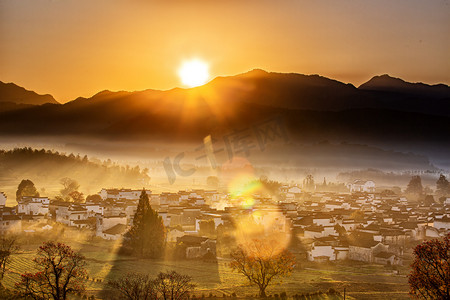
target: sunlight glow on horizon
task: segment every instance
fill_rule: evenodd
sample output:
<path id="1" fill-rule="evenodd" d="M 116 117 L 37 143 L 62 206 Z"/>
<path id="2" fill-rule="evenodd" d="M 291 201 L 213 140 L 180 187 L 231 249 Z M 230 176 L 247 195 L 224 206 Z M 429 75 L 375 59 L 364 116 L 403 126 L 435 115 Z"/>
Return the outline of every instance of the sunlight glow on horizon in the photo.
<path id="1" fill-rule="evenodd" d="M 190 59 L 192 60 L 185 61 L 182 65 L 180 69 L 178 70 L 178 74 L 183 84 L 189 87 L 195 87 L 200 86 L 204 84 L 208 81 L 209 77 L 209 68 L 208 64 L 198 59 Z"/>
<path id="2" fill-rule="evenodd" d="M 199 58 L 211 65 L 209 80 L 217 76 L 235 76 L 259 67 L 271 72 L 288 73 L 315 74 L 358 86 L 376 75 L 387 74 L 412 82 L 423 82 L 429 84 L 450 83 L 448 51 L 450 45 L 448 19 L 448 3 L 441 1 L 402 0 L 396 1 L 348 1 L 344 4 L 334 1 L 144 1 L 79 1 L 18 0 L 2 2 L 0 25 L 3 44 L 0 53 L 0 81 L 11 82 L 40 94 L 51 94 L 58 102 L 65 103 L 80 97 L 90 97 L 105 89 L 114 91 L 169 90 L 182 85 L 177 72 L 184 59 Z"/>

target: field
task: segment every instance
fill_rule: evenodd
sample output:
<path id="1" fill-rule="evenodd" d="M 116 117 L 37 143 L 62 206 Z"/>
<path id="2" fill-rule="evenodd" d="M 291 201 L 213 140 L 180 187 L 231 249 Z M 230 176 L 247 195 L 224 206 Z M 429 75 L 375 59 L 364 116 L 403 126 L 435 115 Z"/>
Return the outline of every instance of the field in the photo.
<path id="1" fill-rule="evenodd" d="M 249 285 L 243 277 L 229 268 L 227 259 L 220 258 L 217 263 L 211 263 L 199 261 L 182 261 L 137 259 L 115 255 L 118 243 L 95 239 L 73 242 L 68 242 L 70 235 L 66 233 L 65 242 L 83 253 L 86 257 L 89 278 L 87 282 L 87 291 L 89 295 L 94 295 L 98 298 L 108 298 L 99 293 L 105 288 L 105 284 L 109 279 L 113 279 L 131 272 L 147 273 L 153 276 L 161 271 L 174 270 L 182 274 L 190 275 L 197 286 L 195 294 L 199 296 L 212 294 L 219 297 L 236 293 L 238 297 L 249 297 L 258 293 L 256 286 Z M 326 292 L 330 287 L 342 293 L 345 287 L 348 299 L 408 299 L 408 285 L 406 275 L 408 271 L 406 267 L 400 269 L 400 275 L 393 275 L 391 270 L 383 266 L 377 265 L 366 265 L 348 262 L 337 265 L 323 265 L 308 263 L 303 263 L 300 268 L 295 269 L 291 276 L 278 283 L 271 286 L 267 289 L 268 294 L 279 294 L 283 291 L 290 295 L 315 292 L 319 291 Z M 39 244 L 31 242 L 23 246 L 21 252 L 14 256 L 2 283 L 8 288 L 14 288 L 14 283 L 19 280 L 21 273 L 33 270 L 32 259 Z"/>

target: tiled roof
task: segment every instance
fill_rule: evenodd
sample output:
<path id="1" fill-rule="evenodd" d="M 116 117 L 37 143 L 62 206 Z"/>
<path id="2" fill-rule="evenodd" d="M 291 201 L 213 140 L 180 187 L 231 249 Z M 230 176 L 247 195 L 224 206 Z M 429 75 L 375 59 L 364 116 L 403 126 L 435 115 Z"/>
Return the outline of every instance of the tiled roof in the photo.
<path id="1" fill-rule="evenodd" d="M 118 224 L 104 231 L 103 232 L 103 233 L 113 235 L 122 234 L 126 232 L 127 226 L 123 224 Z"/>

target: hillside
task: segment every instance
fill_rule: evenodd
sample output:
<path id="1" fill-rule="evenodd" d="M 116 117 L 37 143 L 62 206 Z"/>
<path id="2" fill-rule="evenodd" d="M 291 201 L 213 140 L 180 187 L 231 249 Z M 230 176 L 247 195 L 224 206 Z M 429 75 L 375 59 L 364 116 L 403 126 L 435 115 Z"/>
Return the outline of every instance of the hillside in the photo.
<path id="1" fill-rule="evenodd" d="M 442 85 L 436 86 L 420 85 L 420 93 L 411 90 L 409 84 L 398 85 L 395 92 L 375 84 L 378 80 L 373 79 L 359 88 L 316 75 L 268 73 L 259 69 L 236 76 L 216 78 L 205 86 L 189 89 L 174 89 L 167 91 L 148 90 L 136 92 L 117 92 L 103 91 L 90 98 L 79 98 L 63 105 L 46 104 L 0 113 L 0 135 L 9 136 L 40 135 L 56 136 L 64 135 L 136 140 L 149 139 L 167 141 L 196 141 L 209 134 L 224 135 L 235 129 L 249 128 L 260 122 L 280 115 L 286 123 L 293 138 L 305 140 L 331 140 L 355 142 L 389 141 L 426 144 L 447 143 L 450 130 L 450 87 Z"/>
<path id="2" fill-rule="evenodd" d="M 418 97 L 420 96 L 429 98 L 442 99 L 449 99 L 450 93 L 450 88 L 443 84 L 432 85 L 428 85 L 423 83 L 410 83 L 403 80 L 399 78 L 392 77 L 386 74 L 378 76 L 375 76 L 367 82 L 359 86 L 359 90 L 365 90 L 387 92 L 391 92 L 405 94 Z"/>
<path id="3" fill-rule="evenodd" d="M 46 103 L 59 104 L 50 94 L 40 95 L 33 91 L 28 90 L 13 83 L 5 83 L 0 81 L 0 111 L 6 108 L 11 109 L 16 109 L 26 107 L 26 105 L 41 105 Z"/>
<path id="4" fill-rule="evenodd" d="M 39 150 L 28 148 L 18 148 L 8 151 L 4 150 L 0 150 L 0 187 L 2 187 L 2 191 L 8 191 L 8 201 L 13 201 L 15 197 L 15 190 L 22 179 L 29 179 L 33 181 L 41 194 L 48 196 L 54 196 L 61 189 L 60 178 L 69 177 L 76 180 L 80 185 L 80 190 L 86 194 L 91 193 L 96 193 L 103 187 L 117 187 L 117 183 L 126 187 L 142 188 L 143 186 L 147 185 L 150 179 L 146 169 L 142 170 L 137 166 L 133 167 L 117 165 L 107 161 L 103 162 L 94 159 L 90 159 L 86 156 L 82 157 L 72 154 L 66 154 L 44 149 Z"/>

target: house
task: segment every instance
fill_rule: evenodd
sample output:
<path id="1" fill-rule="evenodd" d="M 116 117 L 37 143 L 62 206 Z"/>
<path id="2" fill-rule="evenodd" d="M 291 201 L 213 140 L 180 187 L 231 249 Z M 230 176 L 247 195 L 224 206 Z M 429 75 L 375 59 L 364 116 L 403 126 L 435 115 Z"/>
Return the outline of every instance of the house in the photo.
<path id="1" fill-rule="evenodd" d="M 159 201 L 160 205 L 167 205 L 176 206 L 180 204 L 181 197 L 179 193 L 178 193 L 162 192 L 159 197 Z M 187 194 L 183 194 L 183 200 L 187 200 L 189 195 Z"/>
<path id="2" fill-rule="evenodd" d="M 205 237 L 201 237 L 189 235 L 185 235 L 177 239 L 177 244 L 182 244 L 186 246 L 186 259 L 193 259 L 202 258 L 208 256 L 215 258 L 216 256 L 216 241 Z"/>
<path id="3" fill-rule="evenodd" d="M 347 260 L 348 258 L 349 248 L 348 244 L 344 244 L 342 243 L 333 247 L 334 249 L 336 260 Z"/>
<path id="4" fill-rule="evenodd" d="M 290 200 L 298 198 L 301 194 L 302 193 L 301 189 L 297 186 L 293 186 L 286 189 L 285 188 L 285 193 L 286 199 L 290 199 Z"/>
<path id="5" fill-rule="evenodd" d="M 69 210 L 70 204 L 69 202 L 57 201 L 52 201 L 50 205 L 49 210 L 51 214 L 54 218 L 56 222 L 68 225 L 69 223 Z"/>
<path id="6" fill-rule="evenodd" d="M 89 217 L 86 219 L 74 220 L 70 223 L 73 224 L 70 226 L 76 227 L 80 229 L 90 229 L 95 230 L 96 226 L 96 217 Z"/>
<path id="7" fill-rule="evenodd" d="M 314 226 L 309 226 L 304 229 L 304 237 L 307 238 L 317 238 L 325 236 L 324 233 L 324 227 L 322 226 L 316 226 L 312 225 Z"/>
<path id="8" fill-rule="evenodd" d="M 374 263 L 374 255 L 375 255 L 381 252 L 388 252 L 388 247 L 380 242 L 374 240 L 364 238 L 353 240 L 349 242 L 349 247 L 348 258 L 351 260 L 361 261 L 370 263 Z"/>
<path id="9" fill-rule="evenodd" d="M 424 226 L 422 230 L 423 230 L 422 236 L 424 239 L 435 238 L 439 238 L 440 236 L 439 229 L 438 229 L 434 227 L 428 226 Z"/>
<path id="10" fill-rule="evenodd" d="M 332 216 L 332 215 L 327 214 L 323 213 L 317 213 L 313 218 L 313 222 L 315 225 L 322 226 L 334 226 L 335 224 L 335 222 Z"/>
<path id="11" fill-rule="evenodd" d="M 447 215 L 445 215 L 440 218 L 435 218 L 433 222 L 433 227 L 440 230 L 450 230 L 450 217 Z"/>
<path id="12" fill-rule="evenodd" d="M 47 215 L 49 212 L 49 205 L 50 201 L 48 197 L 27 197 L 25 196 L 18 200 L 18 213 L 20 214 L 33 215 Z"/>
<path id="13" fill-rule="evenodd" d="M 200 208 L 192 207 L 186 207 L 188 208 L 184 208 L 182 214 L 182 225 L 191 225 L 195 226 L 196 220 L 196 218 L 200 216 L 201 214 Z M 172 224 L 171 224 L 172 226 L 174 225 Z"/>
<path id="14" fill-rule="evenodd" d="M 0 207 L 4 207 L 6 205 L 7 197 L 5 193 L 4 192 L 0 192 Z"/>
<path id="15" fill-rule="evenodd" d="M 374 260 L 373 262 L 377 264 L 388 265 L 401 265 L 402 263 L 401 259 L 393 253 L 382 251 L 384 252 L 380 252 L 374 255 Z"/>
<path id="16" fill-rule="evenodd" d="M 88 218 L 88 214 L 86 208 L 85 208 L 80 205 L 75 204 L 71 204 L 68 209 L 67 208 L 66 214 L 62 220 L 62 223 L 71 226 L 80 228 L 81 226 L 80 225 L 81 223 L 76 224 L 75 221 L 87 220 Z"/>
<path id="17" fill-rule="evenodd" d="M 103 188 L 98 194 L 100 195 L 103 200 L 109 199 L 113 199 L 117 200 L 122 199 L 135 200 L 139 199 L 142 192 L 142 190 L 122 189 L 107 189 Z M 146 190 L 147 196 L 151 197 L 152 192 L 148 190 Z"/>
<path id="18" fill-rule="evenodd" d="M 343 203 L 336 201 L 327 201 L 325 204 L 325 211 L 332 211 L 347 207 L 349 206 L 344 203 Z"/>
<path id="19" fill-rule="evenodd" d="M 102 231 L 102 233 L 101 237 L 108 240 L 116 240 L 120 238 L 125 234 L 127 230 L 127 226 L 124 224 L 117 224 L 112 227 L 108 229 Z"/>
<path id="20" fill-rule="evenodd" d="M 315 241 L 312 245 L 310 250 L 308 252 L 308 260 L 310 261 L 323 262 L 324 260 L 329 261 L 334 261 L 336 258 L 335 252 L 332 246 L 328 243 L 321 242 Z"/>
<path id="21" fill-rule="evenodd" d="M 0 215 L 0 233 L 13 232 L 20 232 L 22 229 L 22 221 L 20 217 L 16 215 Z"/>
<path id="22" fill-rule="evenodd" d="M 104 208 L 102 204 L 93 202 L 86 202 L 83 206 L 85 207 L 87 211 L 90 216 L 94 216 L 97 214 L 103 214 L 103 210 Z"/>
<path id="23" fill-rule="evenodd" d="M 353 183 L 347 184 L 347 186 L 352 194 L 354 192 L 359 192 L 374 193 L 375 191 L 375 184 L 374 182 L 370 180 L 366 181 L 362 180 L 355 180 Z"/>
<path id="24" fill-rule="evenodd" d="M 347 231 L 351 231 L 355 230 L 359 223 L 357 223 L 354 219 L 350 219 L 344 218 L 343 219 L 339 219 L 337 220 L 337 224 L 338 224 L 342 227 Z"/>
<path id="25" fill-rule="evenodd" d="M 382 241 L 384 244 L 391 245 L 405 245 L 407 239 L 407 235 L 406 234 L 403 230 L 395 229 L 383 229 L 379 231 L 382 237 Z"/>
<path id="26" fill-rule="evenodd" d="M 96 236 L 99 236 L 105 238 L 104 233 L 108 229 L 112 228 L 118 224 L 121 224 L 126 226 L 127 222 L 127 219 L 125 214 L 119 214 L 121 215 L 113 216 L 105 216 L 97 215 L 96 220 Z M 118 230 L 117 228 L 123 228 L 121 227 L 117 227 L 115 232 Z"/>

